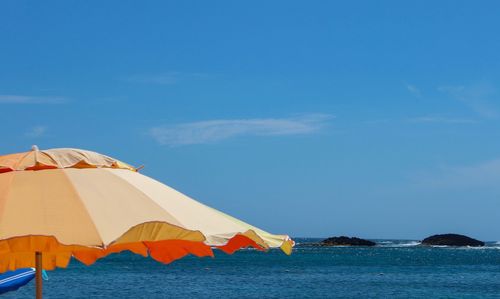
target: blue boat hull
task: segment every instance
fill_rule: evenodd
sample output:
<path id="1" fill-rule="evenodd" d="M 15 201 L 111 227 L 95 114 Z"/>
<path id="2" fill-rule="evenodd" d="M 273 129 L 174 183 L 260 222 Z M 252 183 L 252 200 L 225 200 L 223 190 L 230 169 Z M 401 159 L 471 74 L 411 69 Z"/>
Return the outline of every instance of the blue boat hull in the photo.
<path id="1" fill-rule="evenodd" d="M 13 271 L 10 271 L 0 274 L 0 294 L 10 291 L 16 290 L 20 287 L 25 285 L 35 277 L 35 269 L 31 268 L 24 268 Z"/>

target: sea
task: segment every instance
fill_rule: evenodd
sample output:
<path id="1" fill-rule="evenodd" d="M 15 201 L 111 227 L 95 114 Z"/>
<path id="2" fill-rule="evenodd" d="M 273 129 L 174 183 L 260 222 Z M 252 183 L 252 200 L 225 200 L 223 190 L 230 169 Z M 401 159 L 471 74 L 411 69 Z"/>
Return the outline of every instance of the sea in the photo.
<path id="1" fill-rule="evenodd" d="M 335 298 L 500 298 L 500 242 L 488 242 L 486 246 L 478 248 L 436 247 L 420 246 L 417 240 L 375 240 L 379 245 L 372 247 L 317 247 L 310 244 L 321 240 L 310 238 L 297 238 L 293 254 L 289 257 L 277 249 L 265 252 L 249 249 L 240 250 L 231 256 L 216 250 L 215 258 L 198 258 L 189 256 L 166 265 L 129 253 L 122 253 L 109 256 L 88 267 L 74 260 L 67 268 L 48 272 L 49 279 L 43 283 L 44 298 Z M 35 291 L 33 281 L 16 291 L 4 294 L 1 298 L 33 298 Z"/>

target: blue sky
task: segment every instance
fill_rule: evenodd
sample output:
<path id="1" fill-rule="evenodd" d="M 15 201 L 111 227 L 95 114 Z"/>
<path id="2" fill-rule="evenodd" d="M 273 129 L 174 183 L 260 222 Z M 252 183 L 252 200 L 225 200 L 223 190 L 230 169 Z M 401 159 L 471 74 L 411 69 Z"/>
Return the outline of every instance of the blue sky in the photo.
<path id="1" fill-rule="evenodd" d="M 28 150 L 35 143 L 41 148 L 72 147 L 94 150 L 137 165 L 145 164 L 145 173 L 205 203 L 275 233 L 287 233 L 294 236 L 325 236 L 345 234 L 369 238 L 422 238 L 435 233 L 458 232 L 485 240 L 500 240 L 500 130 L 499 77 L 500 73 L 499 4 L 494 1 L 342 1 L 214 1 L 50 1 L 1 1 L 0 6 L 0 108 L 2 119 L 0 146 L 2 154 Z"/>

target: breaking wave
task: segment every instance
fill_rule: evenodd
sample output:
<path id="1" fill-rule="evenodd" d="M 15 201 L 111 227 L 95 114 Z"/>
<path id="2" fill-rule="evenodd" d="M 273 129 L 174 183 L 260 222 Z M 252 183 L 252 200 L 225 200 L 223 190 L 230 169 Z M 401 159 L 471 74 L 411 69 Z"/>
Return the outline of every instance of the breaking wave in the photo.
<path id="1" fill-rule="evenodd" d="M 421 244 L 419 241 L 412 241 L 414 240 L 408 241 L 390 241 L 386 240 L 388 241 L 381 241 L 377 242 L 377 245 L 383 247 L 408 247 L 417 246 Z"/>

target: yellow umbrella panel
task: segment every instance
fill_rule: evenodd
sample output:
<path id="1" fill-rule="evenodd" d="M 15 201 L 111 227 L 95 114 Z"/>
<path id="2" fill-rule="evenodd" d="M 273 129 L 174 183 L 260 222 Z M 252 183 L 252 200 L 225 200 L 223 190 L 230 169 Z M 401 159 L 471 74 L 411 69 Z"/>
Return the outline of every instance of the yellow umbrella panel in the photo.
<path id="1" fill-rule="evenodd" d="M 126 250 L 167 263 L 189 254 L 200 256 L 213 256 L 212 248 L 217 248 L 229 253 L 248 246 L 263 250 L 279 247 L 289 255 L 294 242 L 286 235 L 273 235 L 198 202 L 163 184 L 139 173 L 132 166 L 112 158 L 94 152 L 75 149 L 54 149 L 40 151 L 35 147 L 31 152 L 0 156 L 0 272 L 19 268 L 35 266 L 35 252 L 42 252 L 43 268 L 49 270 L 58 267 L 66 267 L 71 256 L 88 265 L 109 254 Z"/>

